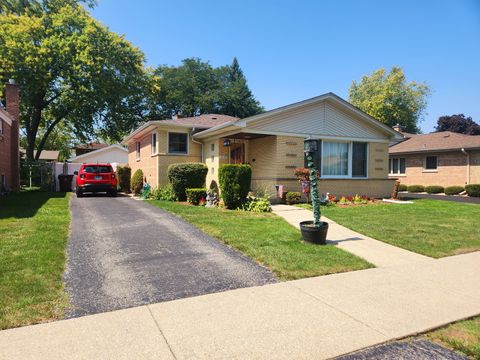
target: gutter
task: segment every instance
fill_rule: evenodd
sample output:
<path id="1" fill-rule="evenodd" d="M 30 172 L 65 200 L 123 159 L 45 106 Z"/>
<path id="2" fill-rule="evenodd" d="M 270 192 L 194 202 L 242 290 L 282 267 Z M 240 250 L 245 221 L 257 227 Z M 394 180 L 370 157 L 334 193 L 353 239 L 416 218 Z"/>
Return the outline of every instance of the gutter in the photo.
<path id="1" fill-rule="evenodd" d="M 200 142 L 194 139 L 193 135 L 195 130 L 195 127 L 193 127 L 190 134 L 191 141 L 197 144 L 201 145 L 201 162 L 204 163 L 204 146 L 203 142 Z"/>
<path id="2" fill-rule="evenodd" d="M 467 160 L 466 177 L 466 184 L 470 184 L 470 153 L 469 153 L 463 148 L 462 147 L 461 151 L 463 154 L 467 156 Z"/>

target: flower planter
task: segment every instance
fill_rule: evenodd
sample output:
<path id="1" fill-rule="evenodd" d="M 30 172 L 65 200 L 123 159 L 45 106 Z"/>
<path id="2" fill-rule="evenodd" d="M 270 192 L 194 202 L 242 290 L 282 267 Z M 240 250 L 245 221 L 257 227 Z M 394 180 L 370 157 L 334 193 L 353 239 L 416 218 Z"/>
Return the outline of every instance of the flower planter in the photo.
<path id="1" fill-rule="evenodd" d="M 329 226 L 327 222 L 321 222 L 319 227 L 315 227 L 313 224 L 313 221 L 304 221 L 300 223 L 300 229 L 304 240 L 311 243 L 325 245 L 326 243 L 326 239 L 328 230 L 328 226 Z"/>

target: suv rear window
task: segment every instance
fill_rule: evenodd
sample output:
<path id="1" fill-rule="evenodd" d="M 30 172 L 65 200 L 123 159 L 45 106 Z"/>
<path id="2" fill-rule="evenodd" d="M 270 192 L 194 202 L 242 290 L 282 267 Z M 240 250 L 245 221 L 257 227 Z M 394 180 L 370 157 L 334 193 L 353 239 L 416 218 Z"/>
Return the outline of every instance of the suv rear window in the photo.
<path id="1" fill-rule="evenodd" d="M 86 173 L 112 173 L 113 171 L 112 167 L 110 166 L 92 165 L 90 166 L 85 166 L 83 170 Z"/>

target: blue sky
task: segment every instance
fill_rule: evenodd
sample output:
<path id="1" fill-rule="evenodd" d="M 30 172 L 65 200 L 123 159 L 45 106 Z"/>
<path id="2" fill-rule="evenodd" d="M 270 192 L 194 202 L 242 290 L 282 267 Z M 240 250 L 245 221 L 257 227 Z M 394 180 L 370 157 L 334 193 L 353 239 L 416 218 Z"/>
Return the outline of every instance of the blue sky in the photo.
<path id="1" fill-rule="evenodd" d="M 146 54 L 148 65 L 155 66 L 159 64 L 178 65 L 183 58 L 198 57 L 216 66 L 230 63 L 233 57 L 237 57 L 255 96 L 267 110 L 332 91 L 347 100 L 350 83 L 381 67 L 389 68 L 394 65 L 403 67 L 408 80 L 427 83 L 432 90 L 424 120 L 420 125 L 424 132 L 431 132 L 439 116 L 447 114 L 464 113 L 480 123 L 480 0 L 435 1 L 431 0 L 373 1 L 325 1 L 279 0 L 197 1 L 99 0 L 99 4 L 92 12 L 94 17 L 116 32 L 122 34 Z"/>

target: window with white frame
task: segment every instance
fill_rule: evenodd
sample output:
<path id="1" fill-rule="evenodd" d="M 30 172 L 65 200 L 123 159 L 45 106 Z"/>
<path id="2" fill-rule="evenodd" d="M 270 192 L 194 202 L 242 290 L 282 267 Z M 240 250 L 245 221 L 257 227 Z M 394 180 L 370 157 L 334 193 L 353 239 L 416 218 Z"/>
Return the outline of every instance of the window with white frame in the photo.
<path id="1" fill-rule="evenodd" d="M 320 156 L 321 176 L 328 178 L 366 178 L 368 175 L 368 144 L 363 142 L 344 142 L 322 141 L 321 146 L 319 146 Z"/>
<path id="2" fill-rule="evenodd" d="M 168 135 L 168 152 L 172 154 L 187 154 L 188 152 L 188 134 L 186 133 L 176 133 L 170 132 Z"/>
<path id="3" fill-rule="evenodd" d="M 139 160 L 140 158 L 140 142 L 136 142 L 135 144 L 136 150 L 136 159 Z"/>
<path id="4" fill-rule="evenodd" d="M 0 134 L 1 136 L 4 132 L 4 128 L 3 121 L 4 120 L 0 119 Z"/>
<path id="5" fill-rule="evenodd" d="M 390 158 L 389 161 L 389 174 L 392 175 L 404 175 L 405 173 L 406 167 L 405 158 Z"/>
<path id="6" fill-rule="evenodd" d="M 152 133 L 151 136 L 151 154 L 157 154 L 157 133 Z"/>

